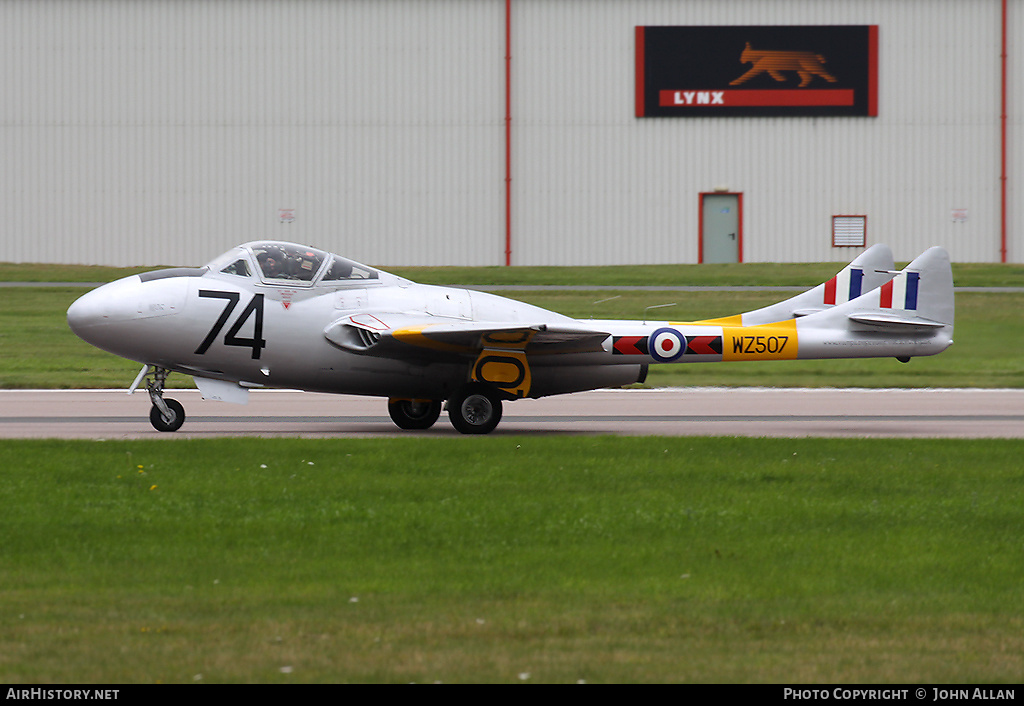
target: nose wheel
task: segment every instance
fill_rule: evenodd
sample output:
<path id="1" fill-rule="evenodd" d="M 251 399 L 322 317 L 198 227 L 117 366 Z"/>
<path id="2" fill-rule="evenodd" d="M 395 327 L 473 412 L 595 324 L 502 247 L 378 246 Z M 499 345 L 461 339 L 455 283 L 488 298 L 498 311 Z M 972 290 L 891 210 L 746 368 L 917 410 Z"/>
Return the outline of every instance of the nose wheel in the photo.
<path id="1" fill-rule="evenodd" d="M 177 431 L 183 424 L 186 416 L 182 405 L 176 400 L 163 397 L 163 391 L 169 370 L 150 365 L 139 376 L 145 375 L 146 385 L 152 404 L 149 417 L 152 425 L 156 430 L 163 432 L 170 432 Z M 136 378 L 136 384 L 140 381 Z"/>
<path id="2" fill-rule="evenodd" d="M 166 411 L 162 410 L 156 403 L 151 407 L 150 414 L 150 420 L 153 427 L 159 431 L 166 432 L 171 432 L 176 431 L 183 425 L 185 418 L 185 414 L 183 406 L 176 400 L 172 399 L 164 399 L 160 398 Z"/>

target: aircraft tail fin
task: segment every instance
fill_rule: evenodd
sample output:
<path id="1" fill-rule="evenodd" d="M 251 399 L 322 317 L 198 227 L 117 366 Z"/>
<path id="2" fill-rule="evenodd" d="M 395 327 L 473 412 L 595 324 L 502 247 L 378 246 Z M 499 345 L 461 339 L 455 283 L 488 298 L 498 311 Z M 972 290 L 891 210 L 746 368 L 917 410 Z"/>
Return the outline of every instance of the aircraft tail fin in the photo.
<path id="1" fill-rule="evenodd" d="M 855 299 L 822 312 L 795 321 L 800 338 L 799 357 L 810 359 L 823 358 L 894 357 L 904 363 L 917 356 L 935 355 L 945 350 L 953 343 L 954 299 L 952 272 L 949 256 L 943 248 L 933 247 L 923 253 L 889 281 Z"/>
<path id="2" fill-rule="evenodd" d="M 954 327 L 955 307 L 951 263 L 947 251 L 940 247 L 933 247 L 921 254 L 890 281 L 843 306 L 843 314 L 852 322 L 873 327 L 921 330 Z"/>
<path id="3" fill-rule="evenodd" d="M 881 286 L 893 278 L 895 265 L 890 247 L 882 244 L 876 244 L 867 249 L 831 279 L 811 289 L 784 301 L 734 317 L 709 322 L 733 323 L 748 326 L 769 324 L 805 316 L 823 311 L 857 298 L 862 294 Z"/>
<path id="4" fill-rule="evenodd" d="M 942 247 L 933 247 L 921 254 L 894 277 L 882 285 L 848 302 L 800 320 L 802 327 L 824 329 L 884 330 L 927 331 L 953 327 L 955 310 L 951 263 L 947 252 Z"/>

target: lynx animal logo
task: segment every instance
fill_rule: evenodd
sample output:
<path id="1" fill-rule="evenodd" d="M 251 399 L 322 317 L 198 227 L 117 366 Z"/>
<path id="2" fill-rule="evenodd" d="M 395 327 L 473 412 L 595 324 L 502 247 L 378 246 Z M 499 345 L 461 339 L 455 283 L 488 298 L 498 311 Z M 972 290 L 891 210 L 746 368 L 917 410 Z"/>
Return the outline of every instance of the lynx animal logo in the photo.
<path id="1" fill-rule="evenodd" d="M 766 72 L 777 82 L 785 82 L 788 78 L 781 72 L 788 71 L 796 71 L 801 80 L 800 89 L 810 84 L 814 76 L 818 76 L 833 84 L 838 80 L 824 69 L 825 57 L 814 52 L 798 51 L 756 50 L 747 42 L 740 58 L 741 63 L 752 64 L 752 68 L 736 79 L 730 82 L 730 85 L 740 85 Z"/>

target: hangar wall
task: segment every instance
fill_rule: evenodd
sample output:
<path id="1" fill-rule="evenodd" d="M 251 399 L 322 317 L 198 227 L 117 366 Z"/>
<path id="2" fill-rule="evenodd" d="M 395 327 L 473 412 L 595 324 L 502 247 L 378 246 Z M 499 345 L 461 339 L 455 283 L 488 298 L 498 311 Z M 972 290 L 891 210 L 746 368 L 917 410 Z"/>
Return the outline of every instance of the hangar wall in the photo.
<path id="1" fill-rule="evenodd" d="M 310 243 L 376 265 L 497 265 L 506 262 L 505 0 L 139 0 L 12 0 L 0 4 L 0 81 L 5 99 L 0 107 L 0 192 L 6 205 L 0 260 L 128 265 L 198 264 L 241 241 L 272 237 Z M 935 243 L 947 247 L 956 261 L 1000 261 L 1000 0 L 587 0 L 511 0 L 511 263 L 516 264 L 630 264 L 698 261 L 699 194 L 721 188 L 743 194 L 744 261 L 847 260 L 853 251 L 831 246 L 832 215 L 866 214 L 868 243 L 888 242 L 902 261 Z M 634 114 L 635 25 L 804 25 L 870 24 L 879 26 L 879 117 L 638 119 Z M 1021 159 L 1014 149 L 1023 100 L 1012 84 L 1023 68 L 1015 40 L 1024 31 L 1024 11 L 1009 3 L 1009 262 L 1024 262 L 1024 245 L 1013 227 Z"/>

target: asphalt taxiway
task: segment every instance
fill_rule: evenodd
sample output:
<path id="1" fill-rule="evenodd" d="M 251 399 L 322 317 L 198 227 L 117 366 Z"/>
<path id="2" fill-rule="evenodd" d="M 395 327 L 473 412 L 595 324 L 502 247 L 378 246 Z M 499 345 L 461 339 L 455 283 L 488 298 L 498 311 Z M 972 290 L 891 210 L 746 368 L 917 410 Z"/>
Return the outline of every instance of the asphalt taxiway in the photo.
<path id="1" fill-rule="evenodd" d="M 716 436 L 779 437 L 1024 438 L 1024 390 L 931 389 L 913 390 L 718 388 L 676 388 L 645 390 L 602 390 L 505 404 L 503 421 L 492 435 L 572 435 L 601 434 L 675 436 L 711 435 Z M 169 390 L 166 395 L 181 401 L 188 417 L 180 431 L 166 434 L 154 430 L 148 421 L 149 399 L 143 391 L 130 396 L 120 390 L 0 390 L 0 438 L 74 438 L 111 439 L 299 436 L 303 437 L 460 436 L 448 423 L 446 412 L 430 431 L 402 432 L 391 423 L 384 399 L 271 390 L 253 391 L 246 406 L 202 400 L 197 390 Z"/>

